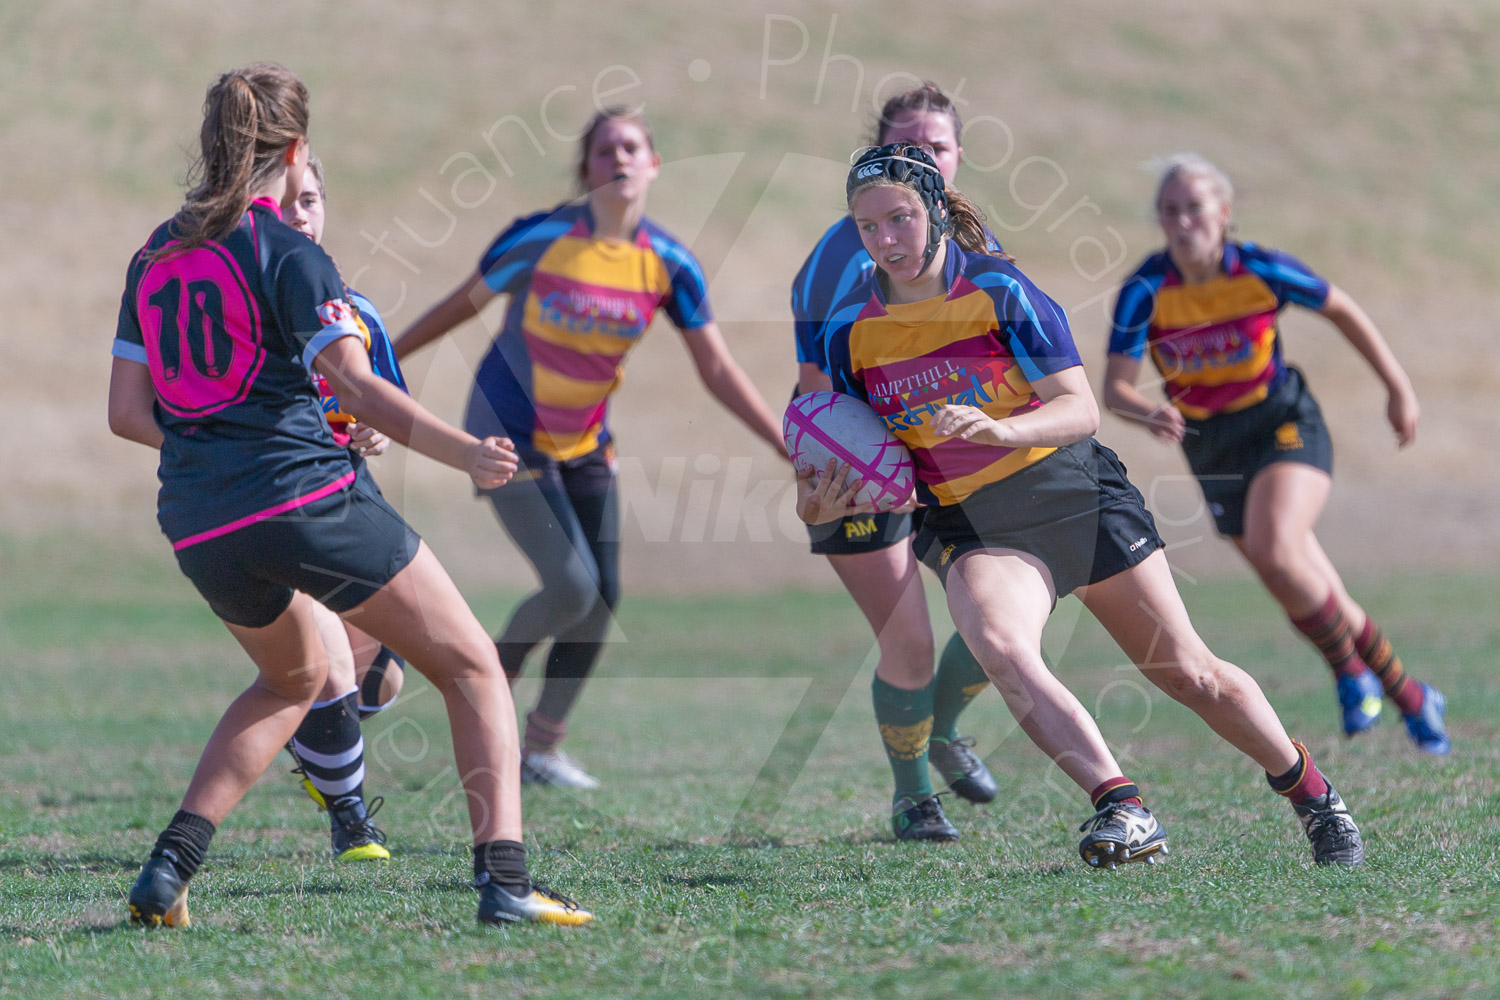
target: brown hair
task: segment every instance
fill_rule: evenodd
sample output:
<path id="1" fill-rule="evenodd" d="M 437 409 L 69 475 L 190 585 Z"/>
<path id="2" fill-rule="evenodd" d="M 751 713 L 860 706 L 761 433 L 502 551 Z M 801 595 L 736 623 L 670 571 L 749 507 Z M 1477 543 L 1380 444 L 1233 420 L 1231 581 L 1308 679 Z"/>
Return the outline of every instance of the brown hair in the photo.
<path id="1" fill-rule="evenodd" d="M 886 136 L 896 117 L 906 113 L 936 112 L 948 115 L 953 125 L 956 145 L 961 145 L 962 121 L 952 100 L 934 83 L 927 81 L 919 87 L 895 95 L 885 102 L 871 131 L 871 144 L 882 145 L 887 142 Z"/>
<path id="2" fill-rule="evenodd" d="M 997 251 L 990 248 L 990 236 L 984 224 L 984 213 L 952 185 L 944 187 L 948 203 L 950 223 L 949 235 L 960 247 L 969 252 L 989 255 L 1013 262 L 1015 258 L 1002 250 Z"/>
<path id="3" fill-rule="evenodd" d="M 966 251 L 995 257 L 1013 263 L 1014 256 L 1003 250 L 991 249 L 990 236 L 984 224 L 984 213 L 954 186 L 944 183 L 944 197 L 947 204 L 948 218 L 943 233 Z M 854 198 L 864 191 L 874 187 L 893 187 L 908 192 L 916 203 L 926 211 L 922 196 L 910 185 L 883 176 L 860 182 L 848 195 L 848 203 L 852 212 Z"/>
<path id="4" fill-rule="evenodd" d="M 588 157 L 595 134 L 602 125 L 610 121 L 627 121 L 640 127 L 644 134 L 649 147 L 654 151 L 654 133 L 645 116 L 642 106 L 615 105 L 601 109 L 591 119 L 579 139 L 579 152 L 575 175 L 579 194 L 587 194 L 585 183 Z"/>
<path id="5" fill-rule="evenodd" d="M 308 134 L 308 90 L 294 73 L 275 63 L 255 63 L 224 73 L 208 90 L 204 104 L 204 118 L 200 134 L 201 154 L 188 173 L 192 185 L 173 225 L 173 234 L 180 242 L 180 249 L 190 249 L 227 235 L 250 205 L 252 192 L 274 178 L 283 165 L 286 151 Z"/>

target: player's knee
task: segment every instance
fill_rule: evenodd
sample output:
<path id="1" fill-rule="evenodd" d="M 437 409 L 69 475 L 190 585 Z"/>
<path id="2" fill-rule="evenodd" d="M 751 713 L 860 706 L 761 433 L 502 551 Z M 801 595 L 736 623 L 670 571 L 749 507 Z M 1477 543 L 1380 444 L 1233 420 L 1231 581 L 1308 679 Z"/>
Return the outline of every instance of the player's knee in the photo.
<path id="1" fill-rule="evenodd" d="M 326 662 L 319 660 L 285 672 L 261 672 L 258 684 L 278 697 L 290 702 L 310 704 L 323 692 L 328 678 L 328 670 Z"/>
<path id="2" fill-rule="evenodd" d="M 1015 698 L 1028 698 L 1026 678 L 1029 673 L 1038 670 L 1045 671 L 1046 667 L 1037 648 L 1023 637 L 1000 631 L 988 630 L 978 643 L 970 643 L 970 647 L 987 676 L 1008 702 Z"/>
<path id="3" fill-rule="evenodd" d="M 930 679 L 934 668 L 934 648 L 930 630 L 902 628 L 889 625 L 878 638 L 882 663 L 912 681 L 920 683 L 925 679 Z"/>
<path id="4" fill-rule="evenodd" d="M 580 564 L 574 563 L 547 583 L 548 609 L 558 631 L 564 631 L 580 622 L 602 602 L 609 604 L 608 596 L 595 572 Z"/>
<path id="5" fill-rule="evenodd" d="M 1157 681 L 1170 697 L 1184 705 L 1197 706 L 1218 703 L 1235 688 L 1228 673 L 1232 668 L 1205 649 L 1188 653 L 1168 665 L 1149 668 L 1156 673 Z"/>
<path id="6" fill-rule="evenodd" d="M 1246 536 L 1245 547 L 1247 557 L 1262 579 L 1273 590 L 1295 582 L 1301 572 L 1304 561 L 1299 540 L 1271 531 Z"/>

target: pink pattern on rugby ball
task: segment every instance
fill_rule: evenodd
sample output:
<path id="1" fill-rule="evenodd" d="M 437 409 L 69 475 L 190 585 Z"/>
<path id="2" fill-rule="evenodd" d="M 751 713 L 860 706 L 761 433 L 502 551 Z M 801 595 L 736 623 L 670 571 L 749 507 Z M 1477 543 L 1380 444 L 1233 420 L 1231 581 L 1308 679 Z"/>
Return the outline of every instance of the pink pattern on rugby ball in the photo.
<path id="1" fill-rule="evenodd" d="M 899 506 L 909 499 L 915 484 L 914 464 L 907 449 L 888 429 L 880 417 L 864 402 L 848 394 L 820 391 L 797 396 L 788 406 L 783 420 L 783 434 L 789 456 L 799 470 L 812 466 L 820 476 L 830 457 L 851 465 L 851 478 L 861 478 L 864 483 L 856 498 L 858 503 L 872 503 L 877 511 L 884 512 Z"/>

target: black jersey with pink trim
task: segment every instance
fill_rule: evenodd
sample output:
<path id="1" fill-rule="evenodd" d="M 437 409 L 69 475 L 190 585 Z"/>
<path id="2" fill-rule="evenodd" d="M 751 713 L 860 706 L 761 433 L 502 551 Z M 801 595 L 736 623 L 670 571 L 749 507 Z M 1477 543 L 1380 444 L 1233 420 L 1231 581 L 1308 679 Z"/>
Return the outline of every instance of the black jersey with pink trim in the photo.
<path id="1" fill-rule="evenodd" d="M 158 523 L 177 549 L 294 508 L 347 485 L 355 474 L 348 451 L 335 443 L 309 371 L 318 352 L 341 336 L 361 337 L 335 264 L 319 246 L 281 221 L 279 208 L 270 200 L 256 200 L 226 238 L 174 255 L 172 223 L 162 224 L 130 262 L 112 355 L 148 366 L 156 395 L 154 416 L 164 435 L 159 471 Z"/>

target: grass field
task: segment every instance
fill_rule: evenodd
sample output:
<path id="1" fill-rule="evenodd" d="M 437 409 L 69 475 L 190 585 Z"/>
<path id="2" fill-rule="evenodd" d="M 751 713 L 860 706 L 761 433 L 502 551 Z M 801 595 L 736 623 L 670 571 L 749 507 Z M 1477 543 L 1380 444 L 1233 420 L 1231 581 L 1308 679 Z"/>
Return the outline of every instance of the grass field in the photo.
<path id="1" fill-rule="evenodd" d="M 367 730 L 371 793 L 388 797 L 380 818 L 397 859 L 387 867 L 334 868 L 321 819 L 277 762 L 223 827 L 193 888 L 194 928 L 150 933 L 122 925 L 123 897 L 156 832 L 172 812 L 216 716 L 249 674 L 229 639 L 166 560 L 81 552 L 66 542 L 0 544 L 0 657 L 7 681 L 0 707 L 0 996 L 410 996 L 804 996 L 1415 997 L 1492 996 L 1500 991 L 1500 840 L 1495 831 L 1500 699 L 1492 682 L 1500 631 L 1487 603 L 1496 579 L 1433 577 L 1366 581 L 1361 590 L 1411 663 L 1449 692 L 1456 753 L 1447 761 L 1419 760 L 1390 721 L 1356 744 L 1336 740 L 1327 674 L 1251 585 L 1227 582 L 1185 588 L 1203 633 L 1259 677 L 1291 730 L 1304 737 L 1356 810 L 1370 854 L 1360 871 L 1315 870 L 1291 814 L 1254 771 L 1181 709 L 1145 692 L 1093 623 L 1065 601 L 1047 641 L 1061 674 L 1088 706 L 1174 837 L 1166 864 L 1104 873 L 1084 869 L 1074 848 L 1086 805 L 1016 729 L 993 692 L 965 716 L 1004 792 L 992 808 L 951 807 L 964 839 L 952 847 L 898 847 L 888 841 L 888 778 L 869 713 L 869 642 L 855 610 L 841 594 L 627 600 L 601 675 L 576 713 L 571 748 L 606 784 L 590 796 L 527 790 L 527 835 L 535 872 L 597 910 L 598 925 L 582 931 L 482 929 L 473 922 L 464 818 L 436 696 L 424 680 Z M 483 594 L 475 606 L 494 622 L 513 595 Z"/>

